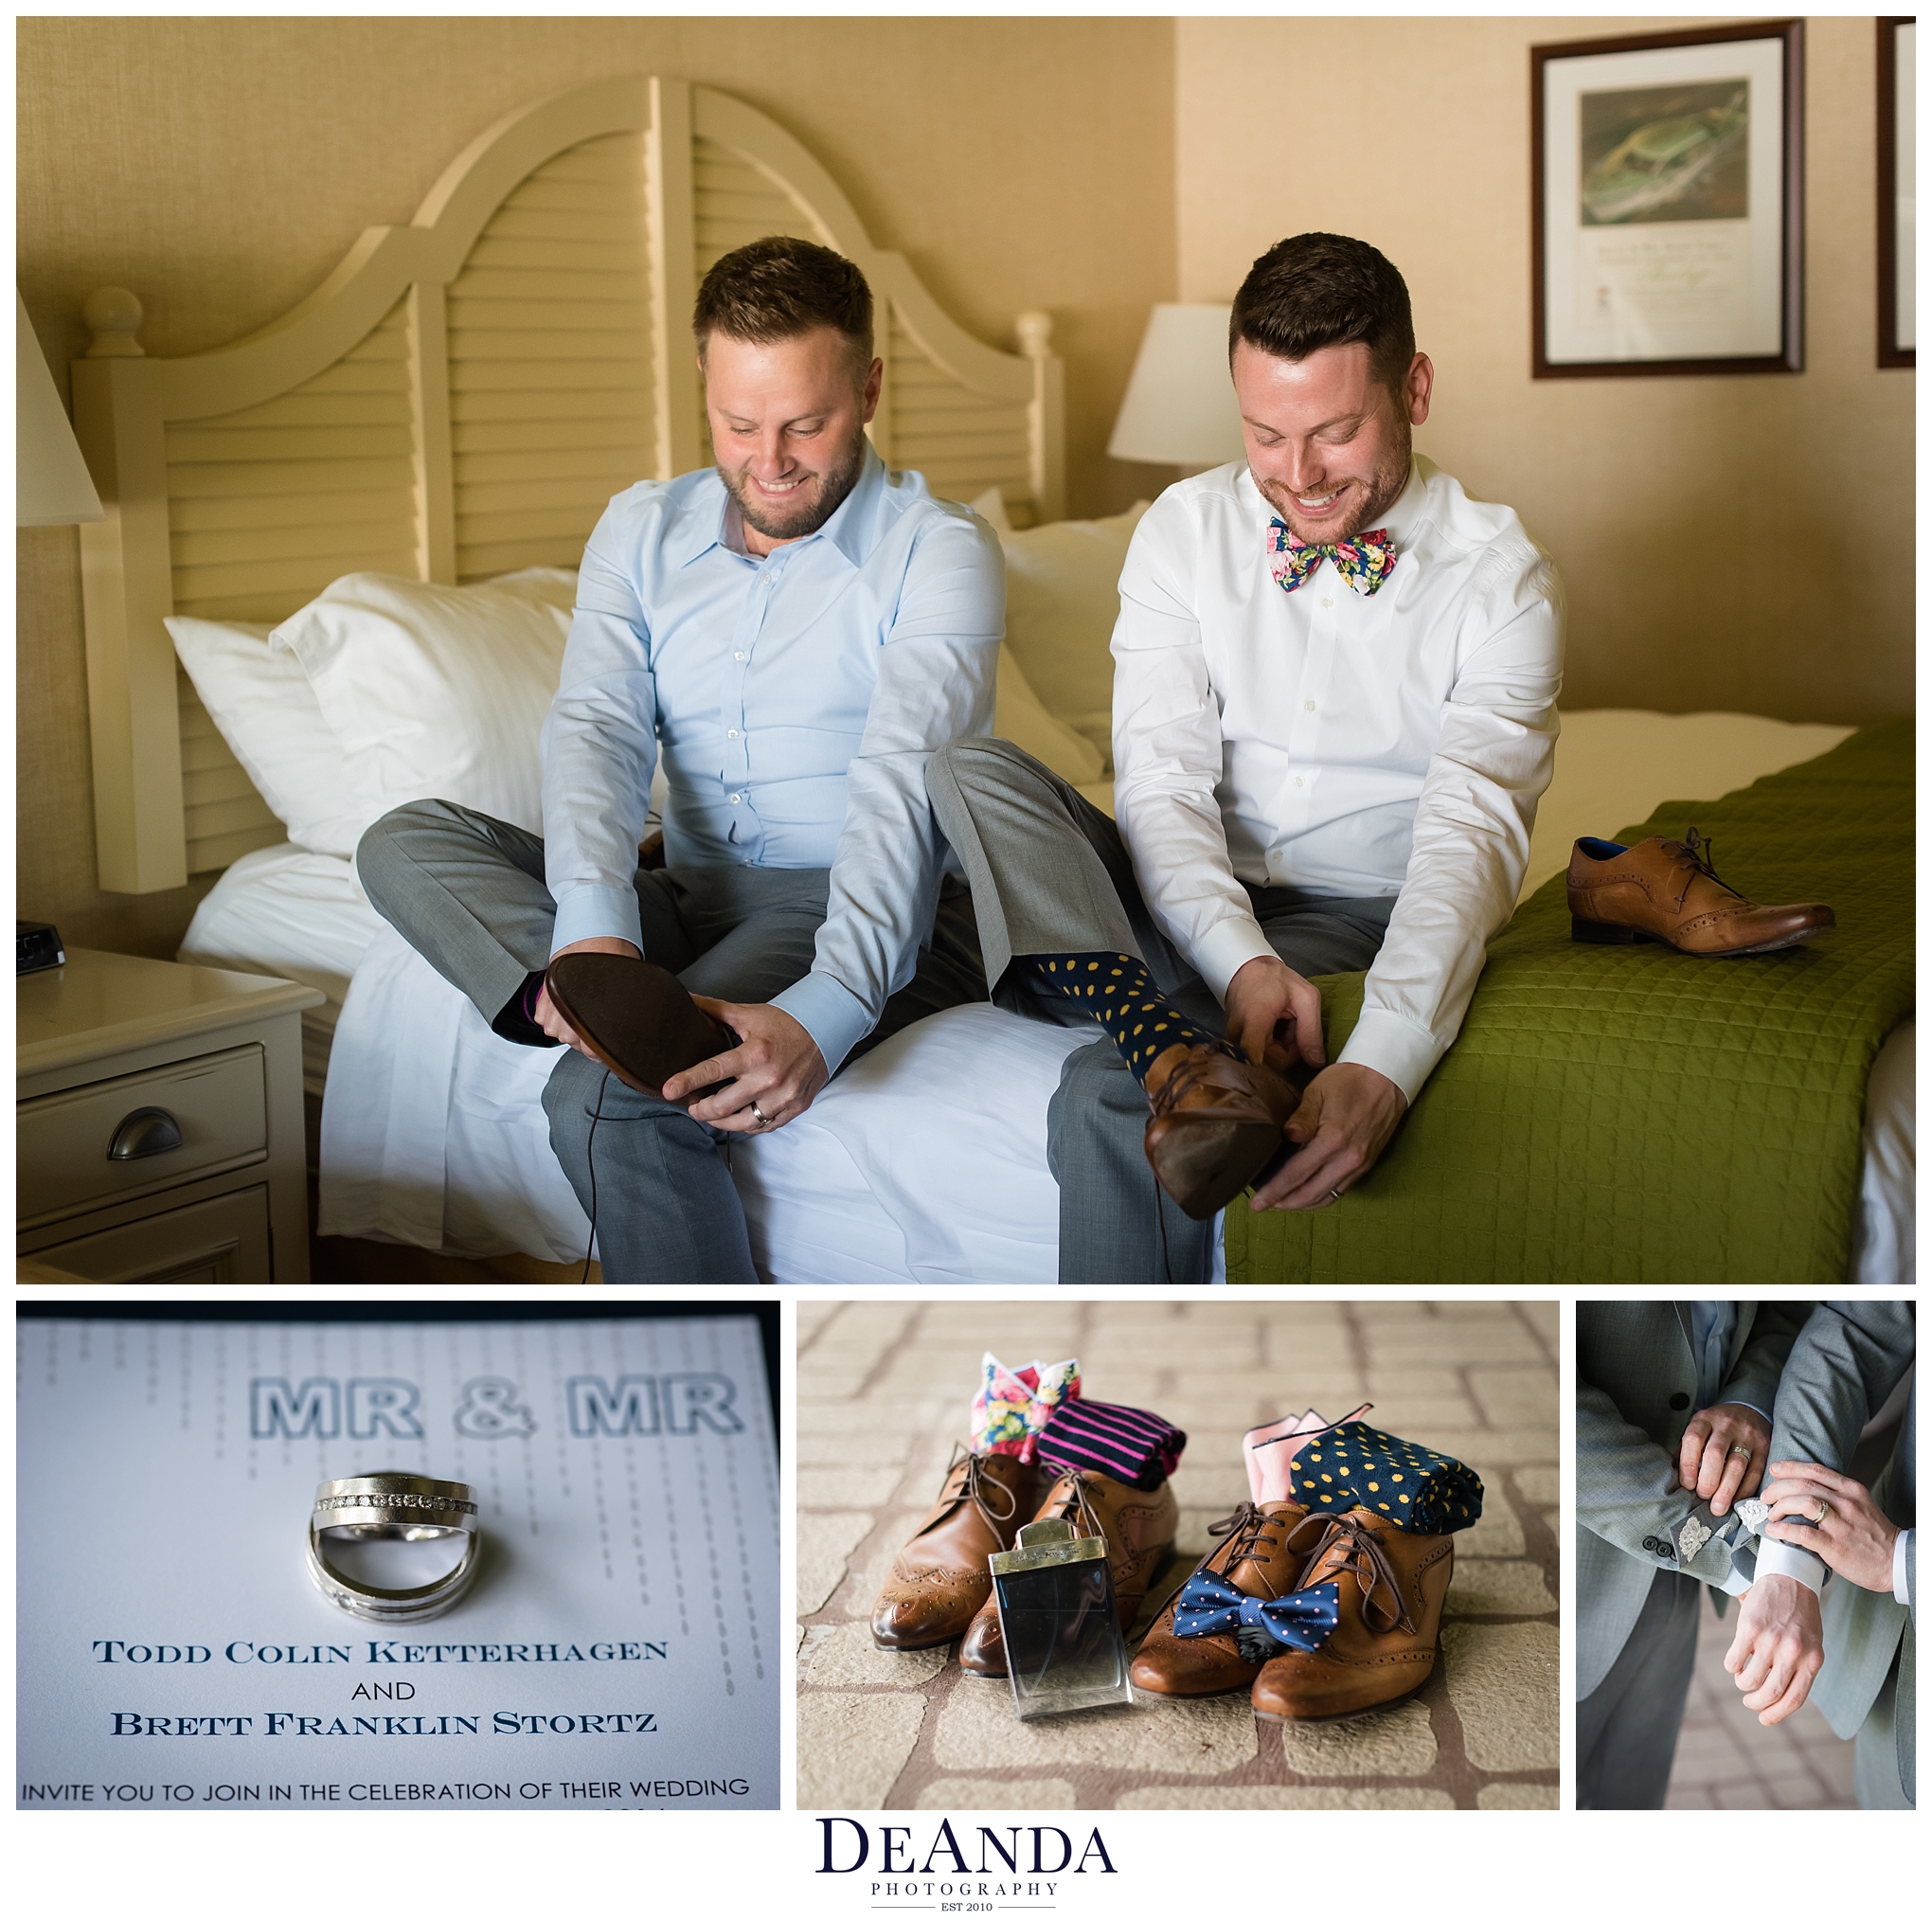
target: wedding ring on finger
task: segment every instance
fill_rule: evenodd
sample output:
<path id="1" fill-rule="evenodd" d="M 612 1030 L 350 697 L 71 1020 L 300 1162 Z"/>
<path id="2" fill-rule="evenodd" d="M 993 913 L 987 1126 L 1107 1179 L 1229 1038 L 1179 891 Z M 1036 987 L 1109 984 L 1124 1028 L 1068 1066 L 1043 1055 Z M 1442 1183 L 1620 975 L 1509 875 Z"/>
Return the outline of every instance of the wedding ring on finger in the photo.
<path id="1" fill-rule="evenodd" d="M 1819 1501 L 1817 1512 L 1812 1518 L 1813 1525 L 1822 1525 L 1831 1511 L 1828 1503 L 1822 1498 Z"/>
<path id="2" fill-rule="evenodd" d="M 1729 1456 L 1736 1457 L 1741 1457 L 1748 1463 L 1751 1458 L 1751 1449 L 1740 1444 L 1734 1444 L 1728 1450 Z"/>
<path id="3" fill-rule="evenodd" d="M 755 1099 L 750 1103 L 751 1110 L 757 1118 L 757 1126 L 760 1129 L 767 1128 L 774 1124 L 773 1118 L 766 1115 Z"/>
<path id="4" fill-rule="evenodd" d="M 479 1561 L 481 1539 L 474 1490 L 466 1483 L 388 1471 L 324 1481 L 317 1487 L 308 1531 L 308 1569 L 315 1587 L 331 1605 L 359 1620 L 396 1625 L 432 1620 L 453 1607 L 470 1589 Z M 463 1545 L 457 1564 L 426 1582 L 403 1588 L 374 1586 L 356 1579 L 330 1562 L 326 1549 L 369 1542 L 432 1543 L 460 1538 Z"/>

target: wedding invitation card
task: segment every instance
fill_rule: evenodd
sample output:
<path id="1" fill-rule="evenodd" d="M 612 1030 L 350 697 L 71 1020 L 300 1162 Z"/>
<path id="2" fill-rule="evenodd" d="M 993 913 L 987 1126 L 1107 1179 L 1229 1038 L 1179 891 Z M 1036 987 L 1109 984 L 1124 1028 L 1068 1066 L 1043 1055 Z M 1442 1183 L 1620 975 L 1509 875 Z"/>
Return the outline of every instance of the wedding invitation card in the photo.
<path id="1" fill-rule="evenodd" d="M 779 1548 L 776 1442 L 756 1320 L 723 1313 L 703 1318 L 382 1322 L 20 1319 L 18 1404 L 19 1806 L 778 1807 Z M 482 1557 L 473 1587 L 446 1615 L 417 1625 L 371 1625 L 334 1607 L 310 1580 L 306 1560 L 311 1504 L 321 1481 L 388 1471 L 466 1482 L 478 1508 Z M 387 1542 L 382 1553 L 435 1556 L 441 1543 Z"/>

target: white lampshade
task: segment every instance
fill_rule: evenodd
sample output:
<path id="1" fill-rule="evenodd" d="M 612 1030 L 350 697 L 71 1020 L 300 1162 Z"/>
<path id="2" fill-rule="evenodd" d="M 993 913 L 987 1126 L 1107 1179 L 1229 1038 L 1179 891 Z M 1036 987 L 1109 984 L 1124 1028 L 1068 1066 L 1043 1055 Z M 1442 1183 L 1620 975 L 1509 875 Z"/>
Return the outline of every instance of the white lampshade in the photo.
<path id="1" fill-rule="evenodd" d="M 19 293 L 16 288 L 17 364 L 16 457 L 17 526 L 59 526 L 103 520 L 105 515 Z"/>
<path id="2" fill-rule="evenodd" d="M 1242 424 L 1228 369 L 1227 336 L 1231 309 L 1226 305 L 1169 303 L 1154 306 L 1107 450 L 1118 459 L 1208 468 L 1243 457 Z"/>

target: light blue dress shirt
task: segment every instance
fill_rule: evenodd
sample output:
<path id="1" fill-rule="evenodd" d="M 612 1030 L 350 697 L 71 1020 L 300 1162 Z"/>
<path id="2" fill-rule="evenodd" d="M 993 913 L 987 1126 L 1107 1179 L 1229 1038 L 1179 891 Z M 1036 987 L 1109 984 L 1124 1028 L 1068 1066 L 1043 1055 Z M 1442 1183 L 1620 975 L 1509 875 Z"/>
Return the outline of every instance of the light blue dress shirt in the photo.
<path id="1" fill-rule="evenodd" d="M 642 943 L 635 880 L 655 761 L 664 756 L 666 865 L 831 869 L 830 902 L 810 974 L 774 998 L 812 1034 L 832 1072 L 877 1021 L 888 996 L 910 978 L 933 919 L 944 857 L 924 790 L 927 760 L 940 745 L 990 731 L 1004 613 L 1005 567 L 996 536 L 963 506 L 935 499 L 918 473 L 890 474 L 868 444 L 855 488 L 819 531 L 758 558 L 743 550 L 739 514 L 714 468 L 635 486 L 613 499 L 586 546 L 560 685 L 542 731 L 546 880 L 558 907 L 552 950 L 599 935 Z"/>

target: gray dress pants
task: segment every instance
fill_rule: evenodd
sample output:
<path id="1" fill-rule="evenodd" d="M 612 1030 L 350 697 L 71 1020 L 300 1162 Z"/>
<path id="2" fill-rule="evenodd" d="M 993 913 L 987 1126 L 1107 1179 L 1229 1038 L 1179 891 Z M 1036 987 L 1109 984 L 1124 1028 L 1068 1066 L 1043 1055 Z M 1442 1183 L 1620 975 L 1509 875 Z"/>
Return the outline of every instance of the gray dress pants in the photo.
<path id="1" fill-rule="evenodd" d="M 1130 857 L 1114 820 L 1010 741 L 988 739 L 953 744 L 933 756 L 927 788 L 937 820 L 970 881 L 991 997 L 1012 1012 L 1059 1025 L 1087 1025 L 1092 1016 L 1011 962 L 1017 958 L 1072 952 L 1123 953 L 1142 960 L 1164 996 L 1212 1033 L 1224 1031 L 1225 1015 L 1211 991 L 1159 930 L 1136 885 Z M 1160 1189 L 1144 1156 L 1149 1104 L 1110 1038 L 1068 1055 L 1048 1111 L 1048 1160 L 1061 1191 L 1059 1282 L 1063 1284 L 1202 1284 L 1210 1273 L 1215 1223 L 1191 1221 Z M 1379 951 L 1396 898 L 1334 899 L 1286 889 L 1247 887 L 1263 935 L 1285 963 L 1304 977 L 1365 969 Z"/>
<path id="2" fill-rule="evenodd" d="M 1657 1809 L 1663 1806 L 1693 1668 L 1704 1584 L 1673 1570 L 1657 1570 L 1638 1617 L 1606 1677 L 1577 1708 L 1578 1804 L 1579 1808 Z"/>
<path id="3" fill-rule="evenodd" d="M 574 1049 L 562 1049 L 543 1097 L 554 1152 L 587 1214 L 594 1214 L 604 1280 L 612 1284 L 757 1284 L 744 1220 L 728 1165 L 729 1140 L 673 1104 L 638 1093 Z M 427 799 L 397 809 L 371 827 L 359 845 L 356 867 L 371 905 L 493 1025 L 530 975 L 547 965 L 555 913 L 540 837 L 455 803 Z M 642 870 L 635 876 L 645 953 L 696 993 L 744 1004 L 764 1003 L 810 971 L 828 902 L 829 871 L 732 867 Z M 921 951 L 913 980 L 889 999 L 880 1022 L 850 1059 L 928 1014 L 986 996 L 970 901 L 957 882 L 943 890 L 931 944 Z"/>

